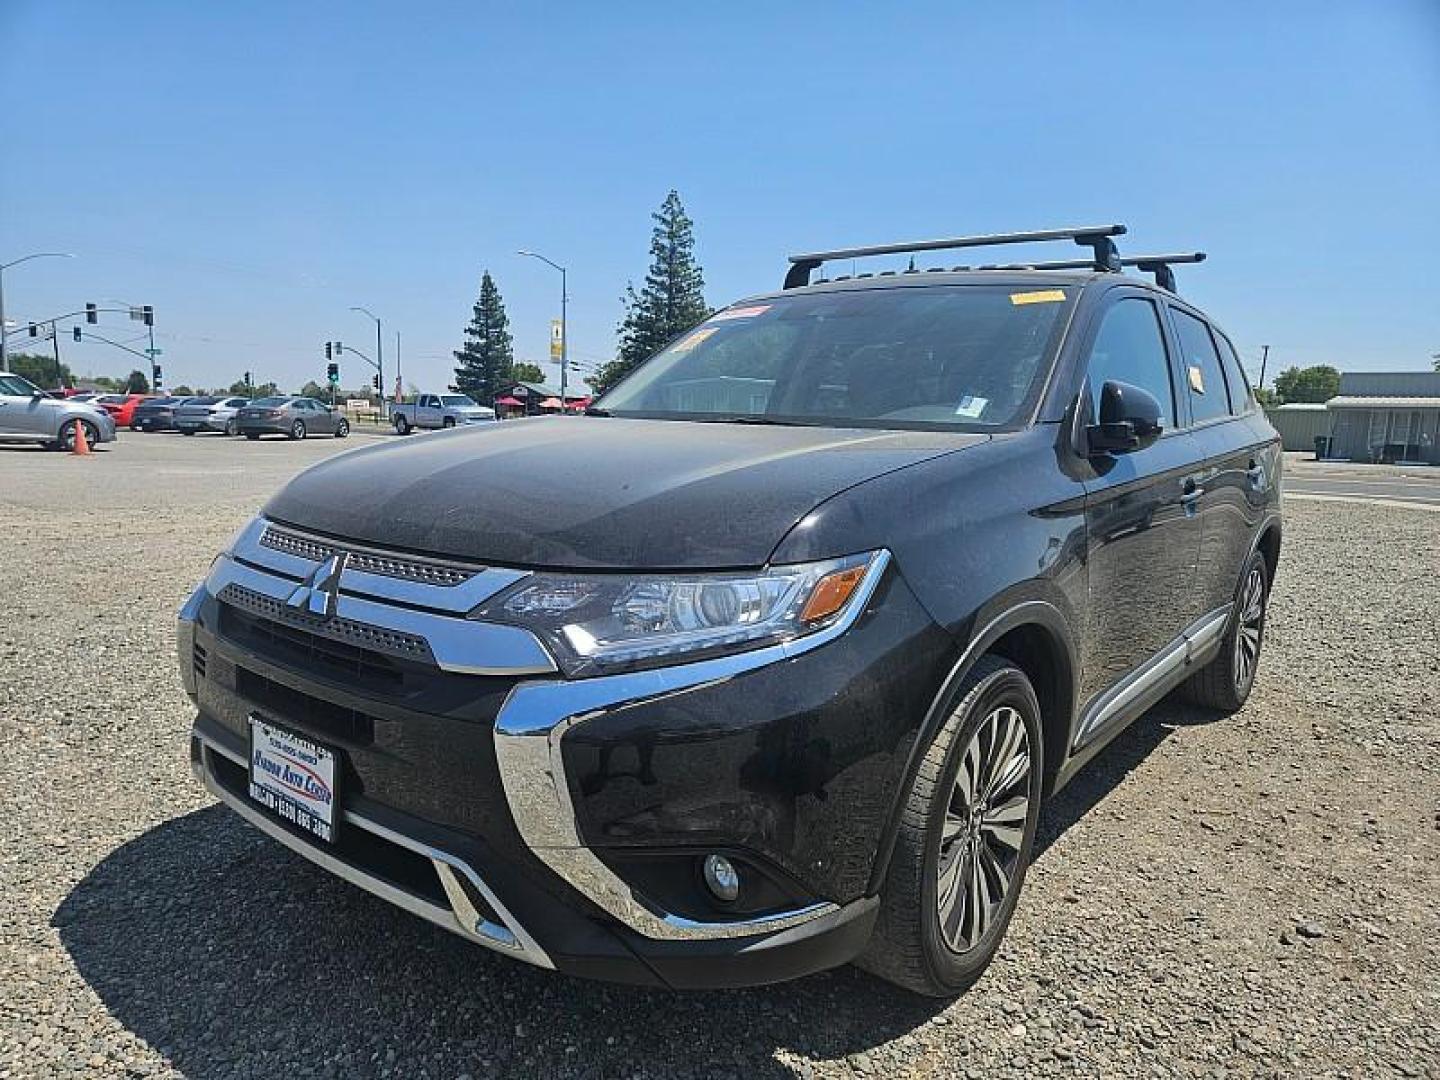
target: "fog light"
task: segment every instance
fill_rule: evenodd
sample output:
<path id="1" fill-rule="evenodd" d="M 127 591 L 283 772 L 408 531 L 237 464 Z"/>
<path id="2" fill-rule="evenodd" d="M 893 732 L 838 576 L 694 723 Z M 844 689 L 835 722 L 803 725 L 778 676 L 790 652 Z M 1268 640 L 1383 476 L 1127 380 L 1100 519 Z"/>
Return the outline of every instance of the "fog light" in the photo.
<path id="1" fill-rule="evenodd" d="M 716 854 L 710 854 L 705 857 L 703 868 L 705 883 L 715 897 L 724 902 L 732 902 L 738 898 L 740 883 L 738 872 L 733 864 L 726 857 Z"/>

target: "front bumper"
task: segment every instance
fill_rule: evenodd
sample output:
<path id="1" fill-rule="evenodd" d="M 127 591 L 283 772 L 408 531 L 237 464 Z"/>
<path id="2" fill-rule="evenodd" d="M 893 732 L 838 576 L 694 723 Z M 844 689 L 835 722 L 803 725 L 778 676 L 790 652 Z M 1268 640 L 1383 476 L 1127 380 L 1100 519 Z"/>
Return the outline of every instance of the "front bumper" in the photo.
<path id="1" fill-rule="evenodd" d="M 439 614 L 442 601 L 459 614 L 524 573 L 489 569 L 457 585 L 425 586 L 426 612 L 415 611 L 412 585 L 355 568 L 353 549 L 333 623 L 291 621 L 284 611 L 304 611 L 306 576 L 326 554 L 299 540 L 262 544 L 264 522 L 247 531 L 180 612 L 181 674 L 200 711 L 192 738 L 192 760 L 207 787 L 252 822 L 316 863 L 460 935 L 512 956 L 574 974 L 679 987 L 746 985 L 789 978 L 849 961 L 868 941 L 877 905 L 869 883 L 920 708 L 916 687 L 937 685 L 948 645 L 895 574 L 877 575 L 856 626 L 838 626 L 829 639 L 628 675 L 570 681 L 556 677 L 549 657 L 526 632 Z M 339 750 L 346 764 L 342 795 L 347 851 L 312 840 L 249 802 L 245 782 L 249 715 L 256 712 Z M 770 890 L 769 901 L 753 911 L 716 911 L 687 869 L 710 849 L 732 854 Z M 325 676 L 308 657 L 343 644 L 364 639 L 372 656 L 347 677 Z M 364 666 L 383 654 L 393 658 L 384 679 Z M 304 651 L 266 636 L 305 638 Z"/>
<path id="2" fill-rule="evenodd" d="M 204 417 L 191 417 L 183 416 L 176 418 L 174 425 L 177 430 L 185 430 L 219 432 L 224 432 L 231 418 L 210 416 Z"/>

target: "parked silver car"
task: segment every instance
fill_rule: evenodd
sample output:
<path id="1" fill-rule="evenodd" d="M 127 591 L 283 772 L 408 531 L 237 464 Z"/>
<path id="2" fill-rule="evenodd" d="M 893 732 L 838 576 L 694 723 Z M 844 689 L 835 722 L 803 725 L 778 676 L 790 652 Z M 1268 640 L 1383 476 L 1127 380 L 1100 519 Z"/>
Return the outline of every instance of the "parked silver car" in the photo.
<path id="1" fill-rule="evenodd" d="M 0 442 L 34 442 L 65 449 L 73 447 L 77 427 L 83 427 L 87 443 L 92 445 L 115 440 L 116 430 L 114 421 L 104 410 L 92 405 L 52 397 L 22 377 L 11 373 L 0 373 Z"/>
<path id="2" fill-rule="evenodd" d="M 465 394 L 442 394 L 422 393 L 410 404 L 396 402 L 392 407 L 391 419 L 396 432 L 403 435 L 416 428 L 429 429 L 449 428 L 459 425 L 492 421 L 496 419 L 494 408 L 479 405 Z"/>
<path id="3" fill-rule="evenodd" d="M 194 398 L 175 409 L 173 425 L 184 435 L 193 435 L 200 431 L 222 432 L 227 435 L 236 435 L 239 430 L 237 416 L 238 410 L 250 403 L 250 399 L 242 396 L 212 396 Z"/>
<path id="4" fill-rule="evenodd" d="M 255 400 L 247 403 L 236 412 L 237 430 L 248 439 L 255 440 L 263 434 L 283 434 L 292 439 L 304 439 L 310 434 L 323 434 L 343 438 L 349 434 L 349 421 L 336 410 L 314 399 L 297 396 L 275 396 Z"/>

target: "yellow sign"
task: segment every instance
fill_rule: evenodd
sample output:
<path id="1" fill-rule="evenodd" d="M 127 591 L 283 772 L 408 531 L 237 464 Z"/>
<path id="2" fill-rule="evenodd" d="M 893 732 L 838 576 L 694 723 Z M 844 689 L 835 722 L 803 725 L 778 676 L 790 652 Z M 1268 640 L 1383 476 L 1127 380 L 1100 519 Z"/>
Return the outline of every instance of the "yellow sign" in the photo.
<path id="1" fill-rule="evenodd" d="M 550 358 L 554 361 L 560 361 L 564 354 L 564 329 L 561 320 L 555 319 L 551 324 Z"/>
<path id="2" fill-rule="evenodd" d="M 1066 298 L 1064 291 L 1059 289 L 1053 289 L 1009 294 L 1012 305 L 1021 305 L 1039 303 L 1063 302 Z"/>

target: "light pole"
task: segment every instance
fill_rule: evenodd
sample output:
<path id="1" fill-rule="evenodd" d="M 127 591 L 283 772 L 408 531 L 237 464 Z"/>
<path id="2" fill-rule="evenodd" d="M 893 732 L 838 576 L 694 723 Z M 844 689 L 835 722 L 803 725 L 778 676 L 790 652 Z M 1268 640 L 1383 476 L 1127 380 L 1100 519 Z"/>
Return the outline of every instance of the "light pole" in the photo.
<path id="1" fill-rule="evenodd" d="M 566 411 L 568 364 L 568 342 L 567 309 L 568 302 L 567 271 L 565 267 L 558 264 L 543 255 L 527 250 L 519 250 L 517 254 L 538 259 L 560 272 L 562 285 L 561 350 L 561 375 L 560 384 L 561 416 L 565 415 Z"/>
<path id="2" fill-rule="evenodd" d="M 385 416 L 385 384 L 383 368 L 382 324 L 380 318 L 366 308 L 359 306 L 352 306 L 349 310 L 363 314 L 375 321 L 376 329 L 376 367 L 380 377 L 379 408 L 382 422 Z"/>
<path id="3" fill-rule="evenodd" d="M 9 268 L 32 259 L 47 257 L 73 258 L 74 256 L 68 253 L 39 252 L 30 254 L 0 265 L 0 372 L 8 372 L 8 328 L 5 321 L 3 275 L 4 271 Z"/>

